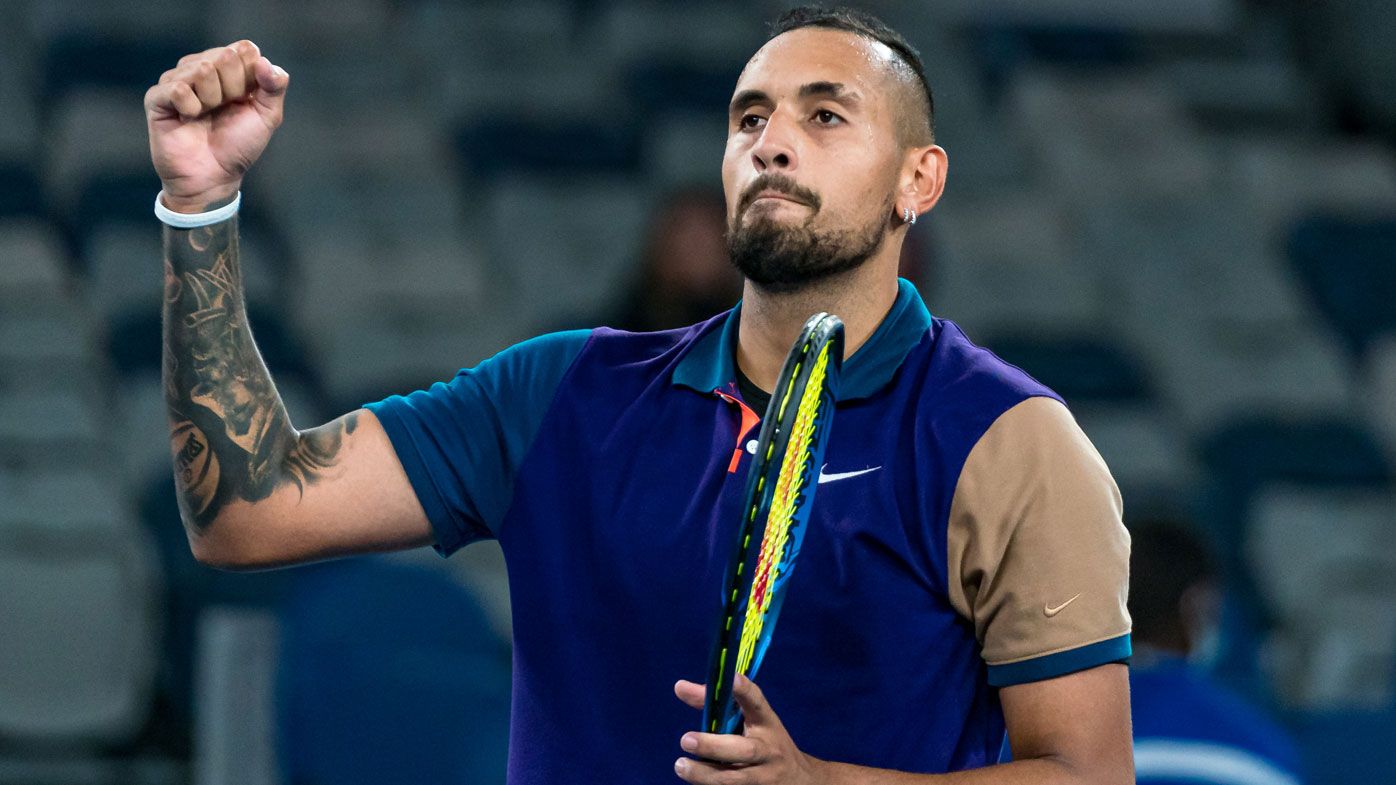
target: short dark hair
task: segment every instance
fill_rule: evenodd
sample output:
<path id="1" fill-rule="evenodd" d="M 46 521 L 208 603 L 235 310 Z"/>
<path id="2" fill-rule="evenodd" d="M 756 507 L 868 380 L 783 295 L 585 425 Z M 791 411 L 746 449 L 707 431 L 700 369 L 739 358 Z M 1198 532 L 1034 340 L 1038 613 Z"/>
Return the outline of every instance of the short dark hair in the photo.
<path id="1" fill-rule="evenodd" d="M 1218 580 L 1218 567 L 1208 544 L 1195 527 L 1179 519 L 1159 517 L 1131 523 L 1131 561 L 1128 605 L 1136 640 L 1144 642 L 1163 640 L 1178 635 L 1183 625 L 1180 607 L 1183 596 L 1193 586 Z"/>
<path id="2" fill-rule="evenodd" d="M 901 35 L 875 16 L 862 10 L 845 7 L 827 7 L 807 5 L 789 9 L 769 26 L 769 39 L 790 31 L 807 27 L 817 27 L 851 32 L 884 44 L 897 54 L 905 67 L 915 78 L 925 98 L 924 112 L 925 129 L 930 139 L 934 139 L 934 109 L 933 92 L 925 75 L 924 67 L 918 51 Z"/>

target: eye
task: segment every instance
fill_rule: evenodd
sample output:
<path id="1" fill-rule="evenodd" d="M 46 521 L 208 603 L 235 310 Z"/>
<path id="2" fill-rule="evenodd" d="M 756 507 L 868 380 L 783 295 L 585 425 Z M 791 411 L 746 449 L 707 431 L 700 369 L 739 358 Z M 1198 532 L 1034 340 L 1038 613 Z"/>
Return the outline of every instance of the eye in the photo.
<path id="1" fill-rule="evenodd" d="M 749 121 L 761 121 L 766 119 L 758 115 L 750 114 L 746 114 L 739 120 L 739 127 L 743 130 L 751 130 L 757 127 L 757 124 L 747 122 Z"/>
<path id="2" fill-rule="evenodd" d="M 828 125 L 832 125 L 834 120 L 843 122 L 843 118 L 831 111 L 826 109 L 822 109 L 815 112 L 814 117 L 818 119 L 821 124 Z"/>

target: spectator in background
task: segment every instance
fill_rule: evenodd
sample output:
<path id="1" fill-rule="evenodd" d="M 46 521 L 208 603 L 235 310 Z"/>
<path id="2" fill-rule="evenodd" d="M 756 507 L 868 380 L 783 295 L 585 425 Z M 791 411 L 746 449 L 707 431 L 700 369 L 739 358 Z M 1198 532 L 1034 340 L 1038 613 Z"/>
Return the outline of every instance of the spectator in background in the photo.
<path id="1" fill-rule="evenodd" d="M 689 186 L 673 192 L 664 199 L 650 223 L 635 281 L 625 293 L 610 317 L 601 319 L 601 324 L 632 331 L 653 331 L 682 327 L 708 318 L 731 307 L 741 297 L 742 279 L 730 262 L 726 239 L 726 202 L 722 191 L 717 187 Z"/>
<path id="2" fill-rule="evenodd" d="M 1140 522 L 1131 527 L 1132 539 L 1129 609 L 1133 620 L 1134 652 L 1130 676 L 1137 782 L 1151 785 L 1215 783 L 1219 785 L 1298 785 L 1299 756 L 1287 734 L 1254 708 L 1208 678 L 1197 664 L 1214 644 L 1219 616 L 1221 585 L 1214 560 L 1199 535 L 1176 522 L 1161 520 Z"/>

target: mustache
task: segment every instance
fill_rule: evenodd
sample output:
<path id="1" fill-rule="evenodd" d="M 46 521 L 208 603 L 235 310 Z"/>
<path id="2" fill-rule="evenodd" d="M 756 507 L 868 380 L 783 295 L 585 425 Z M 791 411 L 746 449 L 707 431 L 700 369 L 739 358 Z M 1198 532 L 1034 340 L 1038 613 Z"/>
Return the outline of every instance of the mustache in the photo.
<path id="1" fill-rule="evenodd" d="M 801 186 L 788 176 L 777 173 L 760 175 L 744 193 L 739 208 L 738 213 L 745 211 L 760 193 L 768 190 L 786 195 L 809 206 L 817 212 L 820 206 L 820 199 L 817 194 Z"/>

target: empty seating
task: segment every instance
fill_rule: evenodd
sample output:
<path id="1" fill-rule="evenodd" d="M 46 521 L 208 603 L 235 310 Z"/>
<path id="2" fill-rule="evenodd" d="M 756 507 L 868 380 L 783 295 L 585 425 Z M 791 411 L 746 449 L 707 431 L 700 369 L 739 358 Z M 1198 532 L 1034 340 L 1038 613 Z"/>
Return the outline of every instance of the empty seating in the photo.
<path id="1" fill-rule="evenodd" d="M 1396 659 L 1396 551 L 1389 543 L 1396 526 L 1396 494 L 1388 489 L 1349 489 L 1278 484 L 1266 486 L 1256 500 L 1248 528 L 1247 551 L 1258 585 L 1277 618 L 1272 654 L 1280 684 L 1290 702 L 1314 708 L 1379 704 L 1396 686 L 1390 666 Z"/>
<path id="2" fill-rule="evenodd" d="M 1296 225 L 1289 239 L 1288 252 L 1292 264 L 1322 313 L 1334 326 L 1352 351 L 1359 356 L 1382 334 L 1396 335 L 1396 262 L 1396 210 L 1386 217 L 1362 219 L 1328 215 L 1312 216 Z"/>
<path id="3" fill-rule="evenodd" d="M 100 744 L 127 743 L 139 732 L 150 713 L 158 622 L 154 613 L 158 579 L 148 541 L 144 539 L 115 487 L 98 475 L 56 469 L 17 477 L 17 489 L 0 508 L 0 626 L 0 660 L 9 665 L 0 670 L 0 734 L 9 739 L 41 743 L 57 749 L 78 750 Z"/>

